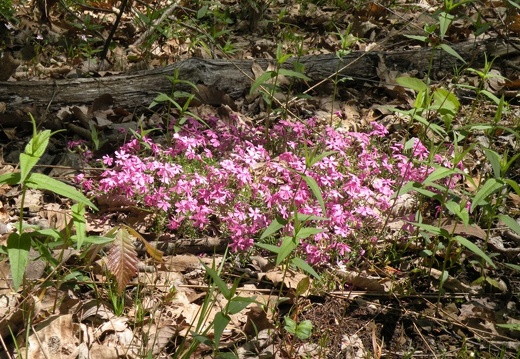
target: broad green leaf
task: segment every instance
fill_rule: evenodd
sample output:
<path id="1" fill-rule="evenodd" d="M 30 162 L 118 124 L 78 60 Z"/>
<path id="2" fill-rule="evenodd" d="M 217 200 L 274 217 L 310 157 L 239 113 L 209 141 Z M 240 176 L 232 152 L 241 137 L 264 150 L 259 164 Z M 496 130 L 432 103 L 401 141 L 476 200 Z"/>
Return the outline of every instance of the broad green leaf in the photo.
<path id="1" fill-rule="evenodd" d="M 20 183 L 20 180 L 21 176 L 19 172 L 12 172 L 10 173 L 6 173 L 2 175 L 0 175 L 0 184 L 4 184 L 13 185 Z"/>
<path id="2" fill-rule="evenodd" d="M 329 219 L 330 218 L 318 216 L 300 213 L 298 212 L 296 215 L 299 221 L 303 222 L 310 221 L 328 221 Z"/>
<path id="3" fill-rule="evenodd" d="M 449 275 L 448 271 L 444 270 L 441 274 L 440 281 L 440 287 L 442 288 L 445 281 L 448 279 Z"/>
<path id="4" fill-rule="evenodd" d="M 285 324 L 284 325 L 284 329 L 289 333 L 294 335 L 296 332 L 296 330 L 297 326 L 295 321 L 291 318 L 287 316 L 285 316 L 284 319 Z"/>
<path id="5" fill-rule="evenodd" d="M 496 324 L 497 327 L 500 327 L 506 329 L 520 331 L 520 324 L 518 323 L 512 323 L 508 324 Z"/>
<path id="6" fill-rule="evenodd" d="M 280 249 L 279 247 L 274 245 L 263 243 L 255 243 L 255 245 L 259 247 L 267 250 L 273 253 L 279 253 Z"/>
<path id="7" fill-rule="evenodd" d="M 89 121 L 89 126 L 91 133 L 91 139 L 95 150 L 99 150 L 100 146 L 99 138 L 97 128 L 95 122 L 92 120 Z"/>
<path id="8" fill-rule="evenodd" d="M 206 14 L 209 8 L 208 5 L 203 5 L 197 12 L 197 19 L 202 19 Z"/>
<path id="9" fill-rule="evenodd" d="M 311 321 L 309 320 L 304 320 L 299 323 L 298 324 L 296 328 L 296 335 L 299 339 L 303 340 L 308 339 L 311 335 L 313 326 Z"/>
<path id="10" fill-rule="evenodd" d="M 506 266 L 510 267 L 510 268 L 519 272 L 520 272 L 520 265 L 517 265 L 509 263 L 505 263 Z"/>
<path id="11" fill-rule="evenodd" d="M 225 282 L 223 281 L 215 270 L 202 263 L 203 266 L 215 285 L 216 285 L 224 297 L 228 300 L 230 300 L 233 294 L 232 293 Z"/>
<path id="12" fill-rule="evenodd" d="M 20 183 L 24 182 L 27 178 L 30 172 L 34 166 L 39 160 L 44 153 L 48 145 L 51 134 L 51 130 L 47 130 L 37 133 L 35 133 L 27 145 L 26 145 L 24 153 L 20 153 L 20 170 L 21 176 Z"/>
<path id="13" fill-rule="evenodd" d="M 453 169 L 442 167 L 438 167 L 425 179 L 423 183 L 425 184 L 429 184 L 430 183 L 454 174 L 457 172 Z"/>
<path id="14" fill-rule="evenodd" d="M 440 47 L 447 53 L 461 61 L 462 63 L 466 64 L 466 61 L 452 48 L 449 45 L 445 44 L 441 44 Z"/>
<path id="15" fill-rule="evenodd" d="M 450 237 L 450 233 L 445 229 L 435 226 L 424 223 L 409 222 L 413 225 L 420 228 L 435 235 L 438 235 L 446 237 L 446 238 Z"/>
<path id="16" fill-rule="evenodd" d="M 409 88 L 415 91 L 419 92 L 424 91 L 425 93 L 428 89 L 428 86 L 421 80 L 413 77 L 403 76 L 402 77 L 398 77 L 396 78 L 396 82 L 400 85 L 404 87 Z"/>
<path id="17" fill-rule="evenodd" d="M 497 216 L 505 225 L 506 223 L 506 226 L 517 234 L 520 235 L 520 224 L 514 219 L 509 216 L 500 214 Z"/>
<path id="18" fill-rule="evenodd" d="M 452 117 L 457 113 L 460 107 L 460 103 L 456 96 L 450 91 L 446 89 L 442 88 L 437 88 L 433 93 L 433 102 L 432 106 L 436 109 L 443 115 L 449 115 Z"/>
<path id="19" fill-rule="evenodd" d="M 291 260 L 292 264 L 298 268 L 306 272 L 311 275 L 317 279 L 321 279 L 319 275 L 306 261 L 301 258 L 297 257 L 296 257 Z"/>
<path id="20" fill-rule="evenodd" d="M 317 200 L 320 205 L 322 212 L 322 214 L 326 215 L 326 210 L 324 202 L 321 193 L 321 191 L 316 181 L 311 177 L 306 175 L 302 175 L 302 177 L 305 181 L 308 187 L 310 188 Z"/>
<path id="21" fill-rule="evenodd" d="M 405 142 L 404 149 L 405 150 L 407 151 L 413 149 L 415 146 L 416 140 L 415 138 L 411 138 Z"/>
<path id="22" fill-rule="evenodd" d="M 256 298 L 247 297 L 243 297 L 237 296 L 238 297 L 233 297 L 229 303 L 227 310 L 227 312 L 231 315 L 237 314 L 247 307 L 249 305 L 258 302 L 254 299 Z"/>
<path id="23" fill-rule="evenodd" d="M 282 68 L 279 71 L 279 75 L 282 75 L 288 77 L 293 77 L 305 80 L 305 81 L 309 81 L 311 80 L 309 77 L 302 73 Z"/>
<path id="24" fill-rule="evenodd" d="M 57 240 L 61 238 L 61 235 L 58 230 L 54 229 L 49 228 L 45 229 L 42 229 L 34 231 L 35 234 L 43 236 L 52 238 L 55 240 Z"/>
<path id="25" fill-rule="evenodd" d="M 221 312 L 218 312 L 215 316 L 213 321 L 214 329 L 214 342 L 217 347 L 218 347 L 222 335 L 225 329 L 229 323 L 231 319 L 229 316 Z"/>
<path id="26" fill-rule="evenodd" d="M 461 208 L 461 204 L 451 200 L 447 202 L 444 205 L 450 212 L 458 217 L 465 225 L 469 225 L 469 213 L 466 208 Z"/>
<path id="27" fill-rule="evenodd" d="M 448 29 L 452 22 L 455 16 L 445 12 L 441 12 L 439 15 L 439 31 L 441 39 L 444 39 Z"/>
<path id="28" fill-rule="evenodd" d="M 252 85 L 250 90 L 250 94 L 253 94 L 256 89 L 260 86 L 264 84 L 265 84 L 265 82 L 271 79 L 276 76 L 276 72 L 272 71 L 266 71 L 260 76 L 256 79 Z"/>
<path id="29" fill-rule="evenodd" d="M 11 233 L 7 239 L 7 248 L 14 289 L 16 292 L 22 283 L 28 262 L 30 246 L 31 246 L 31 238 L 29 233 L 23 233 L 21 236 L 16 233 Z"/>
<path id="30" fill-rule="evenodd" d="M 315 164 L 320 161 L 324 158 L 337 152 L 338 151 L 327 151 L 318 155 L 312 156 L 309 161 L 308 166 L 311 167 Z"/>
<path id="31" fill-rule="evenodd" d="M 277 256 L 276 263 L 277 267 L 279 265 L 292 253 L 299 243 L 291 237 L 283 237 L 282 239 L 282 243 L 280 246 L 280 250 Z"/>
<path id="32" fill-rule="evenodd" d="M 428 41 L 428 37 L 426 36 L 411 35 L 407 35 L 405 34 L 404 36 L 411 39 L 417 40 L 422 42 L 426 42 Z"/>
<path id="33" fill-rule="evenodd" d="M 396 191 L 394 195 L 391 197 L 393 198 L 397 197 L 401 195 L 406 194 L 412 191 L 413 191 L 417 190 L 415 189 L 421 186 L 418 182 L 408 181 L 401 186 L 398 191 Z"/>
<path id="34" fill-rule="evenodd" d="M 214 346 L 213 345 L 213 341 L 206 336 L 202 335 L 200 335 L 192 331 L 190 331 L 191 334 L 194 340 L 196 340 L 200 343 L 202 343 L 207 345 L 210 347 Z"/>
<path id="35" fill-rule="evenodd" d="M 75 237 L 78 251 L 84 243 L 86 236 L 86 232 L 85 209 L 85 204 L 81 203 L 76 203 L 71 207 L 74 227 L 76 232 Z"/>
<path id="36" fill-rule="evenodd" d="M 483 150 L 487 159 L 490 163 L 493 169 L 494 177 L 496 179 L 500 179 L 502 170 L 501 167 L 501 163 L 502 161 L 500 155 L 496 152 L 488 148 L 483 148 Z"/>
<path id="37" fill-rule="evenodd" d="M 273 221 L 266 229 L 262 234 L 260 238 L 261 239 L 263 239 L 270 236 L 274 234 L 284 227 L 288 222 L 288 221 L 280 217 L 276 217 Z"/>
<path id="38" fill-rule="evenodd" d="M 473 212 L 476 207 L 483 205 L 487 203 L 487 198 L 496 191 L 503 187 L 503 183 L 499 182 L 496 179 L 492 178 L 486 181 L 485 183 L 476 194 L 473 199 L 471 207 L 470 212 Z"/>
<path id="39" fill-rule="evenodd" d="M 459 243 L 464 246 L 468 249 L 475 254 L 479 256 L 487 262 L 491 267 L 496 268 L 495 264 L 493 262 L 489 256 L 484 253 L 481 249 L 472 242 L 465 238 L 460 236 L 455 236 L 454 239 L 455 240 Z"/>
<path id="40" fill-rule="evenodd" d="M 72 186 L 68 185 L 50 177 L 42 174 L 36 173 L 31 173 L 26 182 L 28 187 L 38 189 L 50 191 L 70 199 L 77 202 L 82 203 L 96 210 L 97 208 L 87 197 L 77 190 Z"/>
<path id="41" fill-rule="evenodd" d="M 433 198 L 438 197 L 438 193 L 436 193 L 427 189 L 418 187 L 418 188 L 413 189 L 417 192 L 423 195 L 428 198 Z M 431 186 L 432 184 L 430 183 L 429 185 Z"/>
<path id="42" fill-rule="evenodd" d="M 303 228 L 295 234 L 298 239 L 304 239 L 316 234 L 321 233 L 325 231 L 325 229 L 317 228 Z"/>
<path id="43" fill-rule="evenodd" d="M 84 243 L 92 244 L 101 245 L 113 242 L 114 238 L 105 237 L 101 236 L 87 236 L 84 241 Z"/>
<path id="44" fill-rule="evenodd" d="M 487 97 L 497 105 L 499 105 L 501 100 L 496 96 L 492 93 L 487 90 L 483 89 L 482 91 L 481 89 L 481 94 L 483 94 Z"/>

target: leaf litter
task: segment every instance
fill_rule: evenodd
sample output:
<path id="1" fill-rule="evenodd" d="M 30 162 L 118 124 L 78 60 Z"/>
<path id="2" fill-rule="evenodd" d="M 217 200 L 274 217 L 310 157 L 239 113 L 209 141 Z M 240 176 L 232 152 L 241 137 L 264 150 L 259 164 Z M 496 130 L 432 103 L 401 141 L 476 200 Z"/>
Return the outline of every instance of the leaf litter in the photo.
<path id="1" fill-rule="evenodd" d="M 417 267 L 401 268 L 404 279 L 389 268 L 373 268 L 335 273 L 343 287 L 329 293 L 293 295 L 304 276 L 298 273 L 283 274 L 280 270 L 257 265 L 239 288 L 268 308 L 274 307 L 283 314 L 285 297 L 299 308 L 298 319 L 313 321 L 315 342 L 328 337 L 328 349 L 323 352 L 296 339 L 293 344 L 298 346 L 297 356 L 361 358 L 371 354 L 378 357 L 383 353 L 399 357 L 411 351 L 416 355 L 457 354 L 463 344 L 484 352 L 490 348 L 518 351 L 518 332 L 494 325 L 498 323 L 518 324 L 518 276 L 509 276 L 506 270 L 489 271 L 487 291 L 472 283 L 473 274 L 464 269 L 460 278 L 448 277 L 434 268 L 422 268 L 427 276 L 418 275 Z M 0 264 L 1 337 L 11 349 L 7 324 L 20 340 L 19 346 L 29 348 L 28 357 L 100 357 L 105 358 L 138 357 L 143 348 L 154 356 L 171 355 L 180 340 L 193 340 L 190 333 L 197 320 L 207 286 L 201 262 L 209 266 L 220 260 L 221 253 L 212 253 L 210 245 L 207 253 L 167 255 L 162 261 L 151 261 L 144 251 L 128 252 L 108 262 L 94 259 L 84 271 L 88 276 L 72 272 L 82 253 L 64 254 L 58 250 L 53 253 L 57 260 L 56 267 L 45 267 L 26 298 L 13 294 L 5 261 Z M 337 37 L 330 35 L 307 36 L 309 29 L 321 28 L 332 20 L 341 27 L 352 21 L 355 36 L 368 39 L 377 45 L 379 40 L 388 39 L 384 47 L 394 49 L 403 35 L 384 26 L 416 20 L 415 26 L 418 30 L 428 24 L 427 16 L 414 17 L 412 13 L 396 14 L 376 3 L 369 3 L 349 15 L 311 4 L 304 10 L 294 6 L 285 15 L 284 22 L 290 24 L 307 23 L 305 29 L 295 29 L 295 33 L 305 38 L 304 46 L 312 54 L 336 51 Z M 187 38 L 169 40 L 154 49 L 152 59 L 146 59 L 147 52 L 135 47 L 126 55 L 121 42 L 115 46 L 123 60 L 109 72 L 100 71 L 92 61 L 68 59 L 42 53 L 36 66 L 6 64 L 14 79 L 70 77 L 90 75 L 105 76 L 134 67 L 142 67 L 140 61 L 148 62 L 144 67 L 159 66 L 198 54 L 208 58 L 208 50 Z M 363 91 L 351 90 L 356 99 L 340 104 L 326 97 L 317 104 L 306 100 L 297 105 L 299 111 L 324 116 L 334 112 L 335 121 L 346 127 L 363 127 L 363 121 L 372 122 L 376 108 L 396 100 L 400 105 L 413 103 L 410 95 L 393 80 L 403 74 L 393 72 L 380 62 L 379 73 L 381 84 Z M 287 349 L 280 343 L 293 340 L 273 330 L 276 318 L 256 303 L 232 319 L 223 337 L 223 345 L 236 346 L 240 357 L 288 357 Z M 69 125 L 70 134 L 90 142 L 93 127 L 104 137 L 119 142 L 127 136 L 118 132 L 121 128 L 138 130 L 139 124 L 153 119 L 147 114 L 136 120 L 131 109 L 114 109 L 106 94 L 88 108 L 72 107 L 64 108 L 59 118 Z M 47 199 L 41 191 L 31 190 L 26 200 L 27 210 L 41 228 L 70 229 L 70 208 L 55 198 Z M 88 214 L 87 227 L 90 233 L 104 233 L 122 220 L 119 211 L 146 225 L 151 220 L 131 203 L 110 198 L 101 214 L 111 218 L 107 221 Z M 242 125 L 253 124 L 252 112 L 262 112 L 260 101 L 249 107 L 252 111 L 241 113 L 227 94 L 203 87 L 198 101 L 207 106 L 198 110 L 218 116 L 224 111 L 230 120 L 237 111 Z M 255 45 L 239 49 L 240 57 L 273 57 L 276 43 L 263 38 L 270 25 L 262 21 L 252 25 L 258 32 L 250 34 L 237 32 L 241 43 Z M 126 310 L 126 315 L 117 315 L 109 302 L 109 293 L 103 285 L 111 281 L 106 275 L 106 265 L 118 266 L 129 284 L 119 288 Z M 19 194 L 5 187 L 2 194 L 2 225 L 7 226 L 17 220 Z M 486 231 L 475 224 L 445 223 L 443 229 L 483 242 L 487 237 Z M 26 133 L 13 127 L 1 129 L 11 143 L 3 149 L 7 159 L 17 158 Z M 488 241 L 496 251 L 516 258 L 516 236 L 501 233 Z M 137 43 L 139 33 L 126 13 L 125 24 L 120 30 L 127 43 Z M 41 26 L 25 14 L 22 20 L 32 37 L 41 35 Z M 450 38 L 467 37 L 467 24 L 463 22 L 456 26 Z M 21 313 L 29 313 L 35 325 L 27 338 L 23 332 L 26 318 Z M 209 314 L 211 319 L 227 301 L 217 295 L 216 306 Z M 381 114 L 382 121 L 392 121 L 397 133 L 403 121 Z M 438 304 L 435 291 L 443 279 L 446 291 Z M 119 232 L 121 243 L 129 245 L 134 240 L 127 233 Z M 414 5 L 431 12 L 437 8 L 426 1 Z M 52 279 L 57 270 L 72 280 L 62 282 Z M 516 15 L 507 15 L 512 24 L 511 31 L 518 34 Z M 91 287 L 100 284 L 100 301 L 94 299 Z M 202 345 L 197 357 L 210 357 L 209 348 Z M 146 292 L 141 303 L 134 302 L 135 292 Z M 59 33 L 51 29 L 48 38 L 61 38 Z M 231 110 L 216 110 L 210 106 L 227 105 Z M 4 244 L 11 230 L 7 228 L 0 240 Z M 56 25 L 73 30 L 59 18 Z M 496 82 L 492 91 L 498 92 L 503 84 Z M 369 46 L 358 41 L 355 46 L 363 49 Z M 93 18 L 104 19 L 95 12 L 90 12 Z M 64 151 L 55 143 L 54 152 Z M 110 24 L 109 17 L 99 23 Z M 97 155 L 110 150 L 108 145 Z M 18 38 L 13 41 L 18 46 L 22 40 Z M 476 164 L 472 169 L 478 172 L 480 168 Z M 128 263 L 121 263 L 122 258 L 129 259 Z M 275 7 L 264 10 L 269 14 Z"/>

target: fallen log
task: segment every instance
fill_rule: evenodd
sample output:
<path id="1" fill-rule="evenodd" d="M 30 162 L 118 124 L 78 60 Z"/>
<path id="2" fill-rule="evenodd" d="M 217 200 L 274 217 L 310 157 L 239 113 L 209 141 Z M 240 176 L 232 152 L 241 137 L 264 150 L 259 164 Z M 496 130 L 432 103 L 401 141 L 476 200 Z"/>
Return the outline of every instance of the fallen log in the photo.
<path id="1" fill-rule="evenodd" d="M 7 110 L 0 115 L 0 124 L 5 126 L 16 125 L 22 118 L 27 119 L 26 113 L 37 108 L 46 108 L 52 113 L 62 107 L 74 105 L 89 104 L 102 94 L 111 94 L 117 106 L 131 110 L 147 107 L 159 92 L 170 93 L 172 86 L 166 76 L 171 76 L 177 69 L 180 79 L 218 89 L 235 99 L 242 97 L 248 92 L 254 80 L 253 65 L 257 63 L 264 71 L 271 62 L 265 59 L 247 60 L 231 60 L 191 58 L 165 67 L 124 75 L 93 78 L 66 79 L 62 80 L 0 82 L 0 102 L 5 102 Z M 452 73 L 455 68 L 467 67 L 480 68 L 484 63 L 486 53 L 488 60 L 497 57 L 495 66 L 504 65 L 503 61 L 520 54 L 518 44 L 504 43 L 494 38 L 482 41 L 464 42 L 451 46 L 467 64 L 439 48 L 433 49 L 427 47 L 415 48 L 409 50 L 384 52 L 378 51 L 363 52 L 353 51 L 341 58 L 333 54 L 301 57 L 298 61 L 304 65 L 305 73 L 312 80 L 311 84 L 323 81 L 330 84 L 332 80 L 345 79 L 350 85 L 366 81 L 380 81 L 379 71 L 383 68 L 401 73 L 406 72 L 421 78 L 428 70 L 431 75 Z M 297 59 L 292 58 L 282 66 L 291 69 Z"/>

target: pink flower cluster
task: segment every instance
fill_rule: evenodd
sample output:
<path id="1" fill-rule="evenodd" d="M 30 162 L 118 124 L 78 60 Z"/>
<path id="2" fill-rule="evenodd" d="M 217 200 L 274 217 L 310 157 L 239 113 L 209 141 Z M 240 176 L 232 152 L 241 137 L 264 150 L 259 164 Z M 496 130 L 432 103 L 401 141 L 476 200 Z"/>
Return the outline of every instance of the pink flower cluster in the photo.
<path id="1" fill-rule="evenodd" d="M 431 168 L 413 162 L 409 158 L 428 158 L 428 150 L 417 140 L 414 148 L 406 153 L 402 145 L 394 144 L 386 154 L 382 149 L 381 143 L 387 135 L 387 129 L 375 122 L 369 133 L 342 131 L 319 124 L 315 118 L 303 122 L 281 121 L 271 129 L 269 146 L 266 146 L 263 130 L 229 125 L 216 118 L 208 118 L 209 129 L 194 121 L 188 121 L 182 131 L 174 135 L 167 148 L 146 138 L 131 140 L 111 156 L 104 156 L 103 161 L 107 168 L 96 188 L 97 192 L 123 194 L 166 218 L 168 229 L 179 234 L 196 232 L 201 233 L 217 228 L 221 235 L 229 236 L 233 251 L 247 251 L 277 215 L 287 219 L 296 212 L 329 218 L 305 224 L 324 231 L 303 240 L 299 249 L 311 264 L 322 264 L 333 260 L 342 261 L 362 251 L 360 244 L 364 235 L 369 243 L 373 240 L 374 229 L 379 229 L 390 206 L 397 186 L 407 181 L 421 181 L 431 172 Z M 302 178 L 302 173 L 313 178 L 321 190 L 324 203 L 325 213 L 313 193 Z M 309 167 L 306 158 L 316 148 L 316 154 L 333 151 Z M 290 222 L 284 230 L 290 235 L 292 228 Z"/>

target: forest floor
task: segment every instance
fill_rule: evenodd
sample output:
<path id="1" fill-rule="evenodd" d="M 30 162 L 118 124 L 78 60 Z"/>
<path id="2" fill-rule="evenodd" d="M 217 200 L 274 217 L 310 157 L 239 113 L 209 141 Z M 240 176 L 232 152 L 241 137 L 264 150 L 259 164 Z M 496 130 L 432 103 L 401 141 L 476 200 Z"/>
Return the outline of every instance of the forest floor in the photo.
<path id="1" fill-rule="evenodd" d="M 61 243 L 78 229 L 71 202 L 47 191 L 2 184 L 0 190 L 0 358 L 159 358 L 475 358 L 518 358 L 520 354 L 520 234 L 514 224 L 498 219 L 519 217 L 520 194 L 514 184 L 520 179 L 519 146 L 518 68 L 512 58 L 510 67 L 469 70 L 470 62 L 448 74 L 411 68 L 408 74 L 380 68 L 380 81 L 367 81 L 361 78 L 312 89 L 298 72 L 282 74 L 277 68 L 257 69 L 256 81 L 271 70 L 273 75 L 263 79 L 264 95 L 258 92 L 231 99 L 209 89 L 205 96 L 218 98 L 214 101 L 179 93 L 161 95 L 158 107 L 145 103 L 124 109 L 88 103 L 45 115 L 60 119 L 65 131 L 55 133 L 35 169 L 84 191 L 99 209 L 83 212 L 86 237 L 83 247 Z M 378 150 L 388 154 L 397 143 L 405 146 L 412 137 L 421 138 L 430 151 L 451 140 L 455 152 L 461 150 L 464 176 L 449 192 L 457 194 L 451 202 L 416 187 L 422 197 L 411 204 L 395 202 L 381 222 L 360 224 L 361 232 L 349 235 L 349 257 L 334 252 L 329 263 L 317 262 L 310 270 L 299 262 L 284 261 L 294 255 L 307 259 L 303 250 L 296 248 L 285 258 L 268 245 L 279 245 L 278 239 L 242 253 L 231 250 L 232 234 L 219 227 L 225 219 L 213 213 L 203 230 L 185 226 L 175 227 L 149 208 L 121 193 L 96 193 L 104 168 L 122 154 L 120 147 L 135 138 L 167 148 L 174 133 L 201 135 L 189 117 L 237 127 L 241 135 L 256 138 L 257 132 L 287 123 L 292 129 L 314 117 L 315 132 L 326 131 L 324 123 L 332 123 L 339 133 L 369 133 L 376 122 L 388 131 Z M 444 44 L 449 48 L 460 42 L 496 37 L 506 42 L 520 32 L 519 6 L 511 1 L 472 1 L 454 6 L 450 2 L 287 1 L 130 1 L 44 1 L 0 1 L 0 51 L 0 81 L 37 81 L 112 76 L 169 65 L 193 57 L 229 60 L 263 58 L 283 62 L 282 57 L 366 51 L 401 51 Z M 418 104 L 417 85 L 406 90 L 395 78 L 428 72 L 432 89 L 447 88 L 457 96 L 455 115 L 445 122 L 444 103 L 430 102 L 422 121 L 413 121 L 404 113 Z M 21 219 L 39 234 L 32 239 L 23 285 L 17 290 L 13 287 L 8 239 Z M 7 127 L 0 123 L 1 175 L 19 171 L 19 157 L 34 134 L 28 125 Z M 144 237 L 131 243 L 137 255 L 136 274 L 120 287 L 121 278 L 110 273 L 111 247 L 102 241 L 115 237 Z M 462 200 L 466 195 L 473 199 L 471 210 L 449 211 L 441 205 Z M 126 6 L 105 57 L 102 52 L 122 5 Z M 483 193 L 487 177 L 502 185 Z M 180 163 L 192 173 L 203 169 L 189 161 Z M 250 171 L 256 175 L 268 166 L 259 162 Z M 422 222 L 411 231 L 402 230 L 411 222 Z M 322 196 L 328 198 L 331 190 L 321 185 Z M 258 230 L 253 240 L 260 242 L 262 232 Z M 1 113 L 11 105 L 0 102 Z M 217 162 L 207 160 L 204 171 Z M 283 101 L 298 96 L 288 107 Z M 273 163 L 283 162 L 276 155 L 272 154 Z M 287 179 L 273 184 L 282 187 Z"/>

